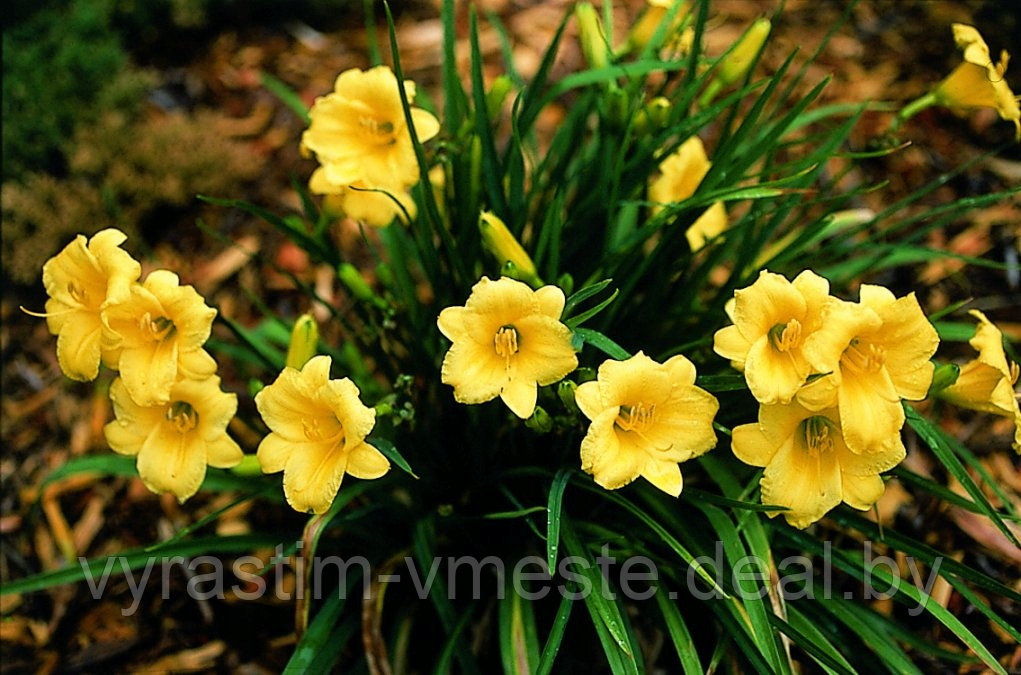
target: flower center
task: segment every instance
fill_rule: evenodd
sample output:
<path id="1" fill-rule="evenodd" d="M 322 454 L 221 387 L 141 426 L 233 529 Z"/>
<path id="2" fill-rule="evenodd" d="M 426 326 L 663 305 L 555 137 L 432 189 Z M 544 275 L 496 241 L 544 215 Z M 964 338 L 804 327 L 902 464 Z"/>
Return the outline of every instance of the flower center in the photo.
<path id="1" fill-rule="evenodd" d="M 814 416 L 807 419 L 803 422 L 803 430 L 805 443 L 809 451 L 816 452 L 824 454 L 832 450 L 834 441 L 833 436 L 833 422 L 824 416 Z"/>
<path id="2" fill-rule="evenodd" d="M 182 401 L 173 401 L 167 408 L 165 414 L 166 419 L 170 422 L 178 432 L 185 433 L 194 429 L 198 426 L 199 419 L 199 415 L 189 403 Z"/>
<path id="3" fill-rule="evenodd" d="M 787 352 L 799 346 L 802 334 L 802 328 L 800 322 L 792 318 L 789 322 L 783 324 L 779 323 L 771 327 L 768 333 L 768 338 L 770 343 L 774 349 L 782 353 Z"/>
<path id="4" fill-rule="evenodd" d="M 68 293 L 74 301 L 82 305 L 86 305 L 88 297 L 85 289 L 79 286 L 73 281 L 69 281 L 67 284 L 67 289 Z"/>
<path id="5" fill-rule="evenodd" d="M 345 441 L 345 435 L 343 425 L 339 423 L 339 420 L 333 419 L 336 423 L 336 429 L 331 431 L 323 429 L 319 417 L 311 417 L 301 419 L 304 436 L 309 440 L 315 442 L 321 442 L 328 441 L 338 445 L 343 445 Z"/>
<path id="6" fill-rule="evenodd" d="M 370 116 L 360 116 L 358 122 L 360 127 L 371 135 L 375 136 L 381 141 L 387 141 L 390 145 L 396 141 L 392 137 L 395 127 L 393 123 L 387 120 L 382 121 Z"/>
<path id="7" fill-rule="evenodd" d="M 885 350 L 881 347 L 872 343 L 864 343 L 858 338 L 854 338 L 842 354 L 841 364 L 861 372 L 869 373 L 878 371 L 885 365 Z"/>
<path id="8" fill-rule="evenodd" d="M 157 342 L 161 342 L 171 337 L 176 332 L 176 327 L 172 320 L 163 316 L 159 316 L 154 319 L 148 311 L 140 317 L 138 324 L 139 330 L 152 341 Z"/>
<path id="9" fill-rule="evenodd" d="M 644 432 L 652 422 L 656 406 L 651 404 L 647 409 L 644 404 L 640 402 L 632 406 L 620 406 L 620 411 L 615 421 L 615 425 L 623 431 L 633 431 L 639 433 Z"/>
<path id="10" fill-rule="evenodd" d="M 504 359 L 508 359 L 519 351 L 519 334 L 516 328 L 512 325 L 505 325 L 500 327 L 495 336 L 494 341 L 494 347 L 497 355 Z"/>

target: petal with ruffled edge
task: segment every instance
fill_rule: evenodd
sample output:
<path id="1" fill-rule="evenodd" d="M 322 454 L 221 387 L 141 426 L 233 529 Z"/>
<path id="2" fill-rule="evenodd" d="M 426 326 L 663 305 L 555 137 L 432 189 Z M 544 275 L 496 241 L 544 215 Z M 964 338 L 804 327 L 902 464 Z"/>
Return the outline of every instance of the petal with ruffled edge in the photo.
<path id="1" fill-rule="evenodd" d="M 318 390 L 319 399 L 330 409 L 343 428 L 347 446 L 352 447 L 360 444 L 371 431 L 375 422 L 375 410 L 362 404 L 359 397 L 360 392 L 355 384 L 349 378 L 343 378 L 339 380 L 330 380 Z"/>
<path id="2" fill-rule="evenodd" d="M 387 473 L 390 467 L 390 462 L 381 452 L 369 443 L 364 442 L 351 448 L 347 466 L 347 472 L 354 477 L 362 479 L 376 479 Z"/>
<path id="3" fill-rule="evenodd" d="M 804 342 L 802 350 L 806 358 L 817 373 L 830 373 L 838 370 L 841 357 L 854 337 L 875 331 L 883 322 L 871 308 L 830 297 L 826 302 L 823 311 L 822 327 L 807 337 Z"/>
<path id="4" fill-rule="evenodd" d="M 781 352 L 773 348 L 767 336 L 763 335 L 749 349 L 745 363 L 745 377 L 750 390 L 755 398 L 762 404 L 789 403 L 809 375 L 810 368 L 807 362 L 798 352 Z"/>
<path id="5" fill-rule="evenodd" d="M 591 381 L 580 384 L 575 391 L 575 402 L 581 411 L 589 420 L 593 420 L 609 406 L 603 402 L 601 393 L 601 389 L 598 382 L 594 381 Z"/>
<path id="6" fill-rule="evenodd" d="M 900 399 L 884 369 L 872 373 L 858 373 L 853 377 L 845 376 L 838 389 L 840 420 L 844 438 L 849 448 L 856 453 L 876 453 L 899 441 L 899 435 L 905 419 Z"/>
<path id="7" fill-rule="evenodd" d="M 348 463 L 348 454 L 334 444 L 309 442 L 293 446 L 285 464 L 283 483 L 285 496 L 289 504 L 297 511 L 321 514 L 329 509 L 340 487 Z"/>
<path id="8" fill-rule="evenodd" d="M 182 433 L 167 423 L 162 423 L 152 430 L 143 444 L 138 454 L 137 467 L 140 478 L 149 489 L 156 493 L 171 492 L 182 502 L 197 492 L 206 474 L 207 461 L 205 443 L 194 433 Z"/>
<path id="9" fill-rule="evenodd" d="M 774 325 L 786 323 L 793 318 L 803 317 L 806 309 L 805 299 L 784 276 L 763 270 L 756 281 L 749 287 L 735 291 L 734 322 L 748 342 L 753 344 L 761 337 L 766 335 Z"/>
<path id="10" fill-rule="evenodd" d="M 925 397 L 931 384 L 934 367 L 930 360 L 939 345 L 939 338 L 934 328 L 924 315 L 913 292 L 904 297 L 877 307 L 866 301 L 866 290 L 874 287 L 862 286 L 862 302 L 872 307 L 882 320 L 882 327 L 871 337 L 872 341 L 884 349 L 886 369 L 899 396 L 909 400 L 921 400 Z"/>
<path id="11" fill-rule="evenodd" d="M 642 454 L 628 452 L 622 447 L 615 430 L 614 423 L 619 413 L 619 408 L 613 407 L 605 410 L 592 421 L 581 445 L 581 453 L 582 469 L 593 476 L 596 483 L 607 489 L 616 489 L 628 484 L 637 478 L 644 468 L 647 457 Z"/>
<path id="12" fill-rule="evenodd" d="M 571 331 L 567 326 L 557 320 L 541 314 L 533 314 L 517 321 L 514 325 L 519 334 L 518 341 L 519 351 L 513 357 L 515 364 L 515 377 L 531 381 L 543 386 L 557 382 L 575 369 L 578 363 L 576 354 L 571 344 Z"/>
<path id="13" fill-rule="evenodd" d="M 100 361 L 103 326 L 98 314 L 90 314 L 86 312 L 75 312 L 73 319 L 64 322 L 58 334 L 57 347 L 58 364 L 65 376 L 78 381 L 89 381 L 97 378 Z"/>
<path id="14" fill-rule="evenodd" d="M 140 405 L 147 406 L 167 403 L 170 399 L 170 391 L 176 381 L 178 372 L 178 346 L 175 340 L 167 340 L 147 345 L 123 350 L 119 360 L 120 376 L 132 398 Z"/>

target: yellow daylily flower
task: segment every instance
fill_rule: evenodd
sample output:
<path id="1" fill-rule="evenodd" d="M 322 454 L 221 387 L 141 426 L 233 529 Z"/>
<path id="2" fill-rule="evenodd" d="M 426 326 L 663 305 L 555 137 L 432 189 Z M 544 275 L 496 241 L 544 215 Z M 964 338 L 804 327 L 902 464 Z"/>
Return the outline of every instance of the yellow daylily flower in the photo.
<path id="1" fill-rule="evenodd" d="M 286 500 L 298 512 L 325 513 L 334 501 L 345 473 L 361 479 L 375 479 L 387 473 L 391 464 L 377 449 L 365 440 L 375 424 L 375 410 L 361 403 L 357 386 L 348 378 L 330 380 L 331 357 L 317 356 L 307 362 L 301 370 L 285 367 L 274 383 L 261 390 L 255 397 L 256 408 L 271 431 L 258 446 L 257 457 L 264 473 L 284 472 L 283 485 Z"/>
<path id="2" fill-rule="evenodd" d="M 565 303 L 564 291 L 554 286 L 546 286 L 534 291 L 522 282 L 505 277 L 494 281 L 484 277 L 474 286 L 465 306 L 446 307 L 439 315 L 437 323 L 442 334 L 454 343 L 443 359 L 441 374 L 442 382 L 454 387 L 454 397 L 458 402 L 469 404 L 483 403 L 499 396 L 513 413 L 523 419 L 530 417 L 536 406 L 537 386 L 551 384 L 560 380 L 577 367 L 577 357 L 571 345 L 571 330 L 560 319 Z"/>
<path id="3" fill-rule="evenodd" d="M 932 91 L 936 103 L 947 107 L 963 109 L 986 108 L 995 109 L 1001 118 L 1015 124 L 1017 137 L 1021 140 L 1021 109 L 1006 80 L 1005 74 L 1010 57 L 1006 50 L 1002 50 L 1000 63 L 994 64 L 988 46 L 975 28 L 964 24 L 953 24 L 952 28 L 956 45 L 963 50 L 964 61 Z"/>
<path id="4" fill-rule="evenodd" d="M 104 348 L 108 340 L 103 339 L 104 327 L 101 316 L 106 305 L 124 298 L 131 284 L 139 278 L 141 271 L 139 263 L 119 247 L 128 237 L 117 229 L 106 229 L 97 233 L 88 241 L 84 235 L 79 235 L 59 253 L 44 264 L 42 274 L 44 286 L 49 297 L 44 314 L 32 314 L 45 317 L 50 333 L 58 336 L 57 347 L 58 364 L 65 375 L 74 380 L 87 381 L 96 378 L 101 360 L 109 366 L 116 367 L 111 354 Z"/>
<path id="5" fill-rule="evenodd" d="M 639 352 L 625 361 L 607 360 L 598 368 L 597 380 L 580 384 L 575 392 L 575 402 L 591 423 L 581 445 L 582 469 L 593 475 L 596 483 L 607 489 L 618 489 L 641 476 L 666 493 L 676 496 L 683 490 L 679 463 L 705 453 L 714 447 L 717 440 L 711 423 L 720 405 L 714 397 L 694 384 L 696 375 L 695 366 L 684 356 L 675 356 L 661 364 Z"/>
<path id="6" fill-rule="evenodd" d="M 143 284 L 133 284 L 125 298 L 108 306 L 103 314 L 103 320 L 112 338 L 110 346 L 125 387 L 137 404 L 147 406 L 168 403 L 172 386 L 179 378 L 204 379 L 216 372 L 216 362 L 201 347 L 209 337 L 216 310 L 206 305 L 202 297 L 190 286 L 180 286 L 178 276 L 164 269 L 150 272 Z"/>
<path id="7" fill-rule="evenodd" d="M 333 92 L 316 100 L 309 112 L 311 124 L 302 137 L 302 145 L 313 152 L 324 169 L 329 182 L 336 185 L 409 186 L 418 182 L 419 169 L 401 103 L 398 81 L 389 66 L 380 65 L 365 71 L 351 68 L 338 75 Z M 435 136 L 440 128 L 438 120 L 429 112 L 413 106 L 411 116 L 418 139 L 424 142 Z M 410 104 L 415 95 L 415 84 L 405 80 L 403 87 Z"/>
<path id="8" fill-rule="evenodd" d="M 900 399 L 919 400 L 925 398 L 932 380 L 934 367 L 930 360 L 939 343 L 938 335 L 923 313 L 913 293 L 898 299 L 885 287 L 862 284 L 860 291 L 860 303 L 852 303 L 832 298 L 828 299 L 823 314 L 822 327 L 807 337 L 802 349 L 815 372 L 828 374 L 809 383 L 798 392 L 798 401 L 814 411 L 838 405 L 843 435 L 848 447 L 855 453 L 881 452 L 900 443 L 899 433 L 905 418 Z"/>
<path id="9" fill-rule="evenodd" d="M 361 180 L 349 185 L 331 182 L 325 168 L 319 167 L 313 173 L 309 181 L 309 188 L 312 193 L 324 195 L 324 207 L 328 212 L 349 217 L 372 227 L 386 227 L 396 219 L 406 223 L 417 214 L 417 207 L 412 197 L 405 187 L 400 185 L 384 185 L 371 188 Z"/>
<path id="10" fill-rule="evenodd" d="M 681 202 L 692 196 L 711 167 L 703 143 L 697 136 L 693 136 L 680 145 L 677 150 L 662 161 L 659 167 L 660 175 L 650 181 L 648 190 L 649 200 L 653 202 L 652 213 L 654 215 L 662 211 L 666 204 Z M 687 229 L 686 236 L 692 251 L 696 251 L 703 246 L 707 238 L 714 236 L 726 229 L 726 212 L 722 202 L 716 202 Z"/>
<path id="11" fill-rule="evenodd" d="M 869 510 L 884 493 L 885 485 L 879 474 L 896 466 L 905 456 L 905 449 L 899 438 L 881 452 L 865 455 L 850 451 L 842 432 L 841 417 L 835 407 L 812 412 L 795 401 L 789 404 L 760 405 L 758 422 L 734 427 L 731 447 L 736 457 L 747 464 L 766 468 L 760 483 L 762 503 L 788 507 L 783 514 L 788 523 L 797 528 L 804 528 L 818 520 L 842 501 L 859 510 Z M 781 512 L 771 512 L 770 518 Z"/>
<path id="12" fill-rule="evenodd" d="M 734 324 L 721 329 L 714 335 L 714 352 L 731 361 L 733 366 L 744 373 L 750 390 L 758 401 L 765 404 L 789 403 L 813 371 L 803 351 L 806 338 L 821 327 L 823 307 L 829 296 L 829 282 L 807 269 L 791 282 L 781 275 L 763 270 L 756 282 L 747 288 L 736 291 L 733 305 L 727 308 Z"/>
<path id="13" fill-rule="evenodd" d="M 104 433 L 111 448 L 119 454 L 137 456 L 137 469 L 142 482 L 154 493 L 172 493 L 182 502 L 197 492 L 206 474 L 207 465 L 219 468 L 230 468 L 239 464 L 244 456 L 238 444 L 227 435 L 226 428 L 237 409 L 236 394 L 221 391 L 219 378 L 214 375 L 202 380 L 180 379 L 172 385 L 167 402 L 140 406 L 129 393 L 122 378 L 115 379 L 110 392 L 116 418 L 105 426 Z"/>
<path id="14" fill-rule="evenodd" d="M 955 383 L 940 392 L 938 396 L 958 406 L 990 414 L 1012 418 L 1015 424 L 1014 449 L 1021 453 L 1021 410 L 1014 387 L 1019 379 L 1019 364 L 1008 360 L 1003 347 L 1002 332 L 978 310 L 968 312 L 979 321 L 975 334 L 969 342 L 979 353 L 978 357 L 963 366 Z"/>

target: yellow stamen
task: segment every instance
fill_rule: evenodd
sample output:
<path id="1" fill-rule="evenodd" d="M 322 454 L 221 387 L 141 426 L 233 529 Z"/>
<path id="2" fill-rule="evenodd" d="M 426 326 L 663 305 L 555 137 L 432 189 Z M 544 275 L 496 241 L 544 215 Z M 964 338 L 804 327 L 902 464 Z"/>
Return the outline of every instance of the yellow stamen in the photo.
<path id="1" fill-rule="evenodd" d="M 885 364 L 885 350 L 881 347 L 872 343 L 863 343 L 859 338 L 853 338 L 840 359 L 842 365 L 858 371 L 867 373 L 879 371 Z"/>
<path id="2" fill-rule="evenodd" d="M 169 338 L 174 334 L 176 327 L 171 319 L 161 316 L 153 319 L 150 313 L 146 312 L 140 318 L 138 324 L 139 330 L 153 341 L 157 342 L 161 342 Z"/>
<path id="3" fill-rule="evenodd" d="M 647 409 L 644 404 L 640 402 L 633 406 L 620 406 L 620 411 L 615 421 L 616 426 L 625 431 L 633 431 L 640 434 L 645 431 L 652 422 L 656 406 L 651 404 Z"/>
<path id="4" fill-rule="evenodd" d="M 370 133 L 377 136 L 387 136 L 393 134 L 395 128 L 393 123 L 388 121 L 380 121 L 372 117 L 366 116 L 361 116 L 358 121 L 359 125 Z"/>
<path id="5" fill-rule="evenodd" d="M 75 281 L 69 281 L 67 285 L 67 290 L 72 299 L 80 304 L 85 305 L 87 302 L 88 297 L 85 289 L 80 287 L 73 282 Z"/>
<path id="6" fill-rule="evenodd" d="M 194 429 L 198 426 L 199 416 L 192 406 L 186 402 L 182 401 L 174 401 L 167 407 L 165 415 L 166 419 L 171 422 L 179 433 L 185 433 Z"/>
<path id="7" fill-rule="evenodd" d="M 796 348 L 800 345 L 802 333 L 802 328 L 800 322 L 795 319 L 791 319 L 790 321 L 784 324 L 776 324 L 768 331 L 768 339 L 773 348 L 779 352 L 784 353 Z"/>
<path id="8" fill-rule="evenodd" d="M 506 325 L 499 328 L 494 339 L 494 347 L 498 356 L 507 360 L 519 351 L 519 334 L 515 327 L 511 325 Z"/>
<path id="9" fill-rule="evenodd" d="M 833 438 L 831 434 L 831 428 L 833 424 L 829 419 L 823 416 L 814 416 L 805 420 L 803 429 L 805 436 L 806 445 L 809 450 L 820 454 L 828 452 L 833 448 Z"/>

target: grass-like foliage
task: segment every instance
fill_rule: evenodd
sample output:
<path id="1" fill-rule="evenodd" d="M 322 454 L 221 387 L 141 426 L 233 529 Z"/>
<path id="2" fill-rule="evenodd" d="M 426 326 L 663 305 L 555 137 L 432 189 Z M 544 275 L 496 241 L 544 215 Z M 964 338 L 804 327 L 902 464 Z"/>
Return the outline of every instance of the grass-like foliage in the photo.
<path id="1" fill-rule="evenodd" d="M 216 358 L 252 378 L 260 410 L 272 432 L 287 435 L 268 415 L 291 342 L 312 339 L 309 354 L 330 355 L 335 377 L 348 377 L 377 418 L 366 441 L 392 464 L 389 473 L 372 481 L 346 475 L 330 507 L 309 520 L 304 532 L 263 532 L 216 539 L 203 530 L 217 512 L 155 548 L 124 552 L 133 569 L 155 555 L 237 552 L 281 544 L 309 585 L 315 558 L 362 556 L 367 567 L 350 566 L 338 589 L 329 570 L 317 597 L 298 600 L 298 642 L 289 666 L 298 672 L 364 668 L 371 672 L 647 672 L 908 672 L 979 665 L 1006 673 L 995 630 L 1021 641 L 1017 626 L 1021 595 L 988 572 L 842 504 L 803 529 L 788 524 L 783 505 L 763 503 L 762 470 L 738 459 L 730 445 L 757 420 L 758 406 L 741 374 L 714 352 L 714 334 L 729 323 L 727 303 L 766 269 L 791 280 L 807 269 L 828 280 L 831 295 L 850 300 L 878 271 L 946 255 L 922 246 L 926 232 L 1010 195 L 1000 192 L 932 208 L 923 204 L 945 176 L 878 213 L 856 211 L 860 195 L 883 185 L 842 189 L 829 160 L 863 158 L 893 149 L 853 153 L 848 140 L 867 105 L 817 105 L 825 81 L 801 91 L 812 58 L 795 53 L 769 78 L 755 68 L 760 50 L 739 44 L 713 59 L 701 50 L 711 3 L 698 2 L 685 14 L 676 6 L 646 39 L 614 52 L 592 13 L 582 34 L 591 68 L 554 79 L 554 60 L 573 14 L 567 15 L 533 77 L 524 80 L 507 61 L 506 76 L 485 87 L 477 11 L 469 12 L 470 73 L 456 72 L 454 0 L 445 0 L 440 132 L 424 143 L 414 117 L 425 96 L 401 90 L 401 104 L 418 167 L 410 209 L 394 194 L 396 220 L 388 228 L 366 228 L 363 244 L 376 261 L 370 285 L 330 236 L 331 212 L 304 190 L 304 212 L 278 215 L 256 205 L 207 197 L 213 204 L 249 211 L 335 271 L 351 302 L 327 308 L 347 339 L 330 345 L 271 312 L 254 328 L 218 318 L 227 327 L 207 346 Z M 597 370 L 606 359 L 625 360 L 641 351 L 659 364 L 681 354 L 695 364 L 697 386 L 717 399 L 716 447 L 681 464 L 684 486 L 677 498 L 642 478 L 616 490 L 583 471 L 579 457 Z M 463 306 L 483 276 L 558 286 L 567 300 L 562 315 L 579 367 L 558 384 L 539 387 L 536 410 L 522 420 L 497 400 L 470 406 L 457 402 L 440 369 L 451 343 L 436 325 L 441 310 Z M 1018 516 L 1009 500 L 989 499 L 998 490 L 969 450 L 940 429 L 922 403 L 896 399 L 910 434 L 965 488 L 959 493 L 901 466 L 891 472 L 920 495 L 976 513 L 1016 546 Z M 688 197 L 656 204 L 650 186 L 665 159 L 695 135 L 705 141 L 711 163 Z M 245 470 L 210 469 L 201 490 L 231 492 L 265 510 L 287 509 L 279 477 Z M 133 458 L 91 456 L 59 470 L 132 474 Z M 78 566 L 13 583 L 3 591 L 30 591 L 86 578 Z M 720 202 L 728 223 L 699 246 L 688 236 L 693 223 Z M 935 583 L 948 584 L 971 604 L 970 619 L 928 597 Z M 622 407 L 615 428 L 644 429 L 653 411 Z M 970 339 L 963 320 L 935 322 L 943 338 Z M 537 128 L 545 107 L 557 103 L 567 112 L 555 129 Z M 398 82 L 404 79 L 392 19 L 389 56 Z M 525 258 L 501 250 L 487 236 L 517 241 Z M 497 354 L 519 349 L 503 326 L 497 336 Z M 243 421 L 263 436 L 268 426 L 252 417 Z M 90 575 L 106 568 L 102 558 L 87 565 Z M 870 602 L 882 593 L 893 605 Z"/>

